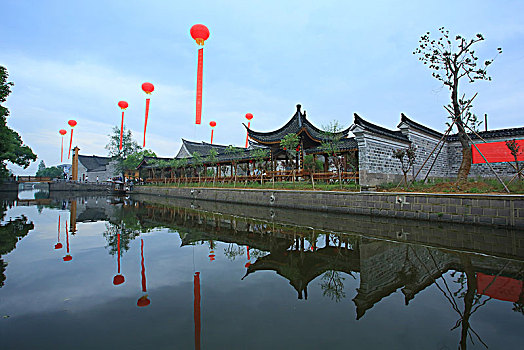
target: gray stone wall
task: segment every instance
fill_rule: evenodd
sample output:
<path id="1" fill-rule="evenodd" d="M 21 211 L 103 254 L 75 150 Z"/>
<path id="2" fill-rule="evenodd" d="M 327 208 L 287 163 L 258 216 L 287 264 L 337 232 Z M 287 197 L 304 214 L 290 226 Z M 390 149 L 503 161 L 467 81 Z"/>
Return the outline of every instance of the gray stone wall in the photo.
<path id="1" fill-rule="evenodd" d="M 432 151 L 437 145 L 440 139 L 437 137 L 430 135 L 411 129 L 402 130 L 416 148 L 415 171 L 416 172 L 425 164 L 416 179 L 424 179 L 434 161 L 434 164 L 429 175 L 432 177 L 444 177 L 448 176 L 447 166 L 448 164 L 448 153 L 446 147 L 443 147 L 442 151 L 438 153 L 439 146 L 433 154 Z M 424 163 L 431 153 L 431 157 Z"/>
<path id="2" fill-rule="evenodd" d="M 403 177 L 400 163 L 397 159 L 393 158 L 393 151 L 400 148 L 407 148 L 410 144 L 383 137 L 383 138 L 365 131 L 360 132 L 354 131 L 355 137 L 358 143 L 359 155 L 359 181 L 361 185 L 367 185 L 372 186 L 387 182 L 399 182 Z"/>
<path id="3" fill-rule="evenodd" d="M 253 190 L 249 189 L 172 188 L 147 186 L 137 186 L 133 192 L 139 193 L 186 198 L 196 200 L 202 200 L 237 203 L 248 205 L 259 205 L 273 207 L 300 209 L 349 214 L 362 214 L 383 217 L 389 217 L 484 225 L 489 225 L 524 228 L 524 195 L 473 195 L 432 194 L 378 193 L 349 193 L 322 191 Z"/>

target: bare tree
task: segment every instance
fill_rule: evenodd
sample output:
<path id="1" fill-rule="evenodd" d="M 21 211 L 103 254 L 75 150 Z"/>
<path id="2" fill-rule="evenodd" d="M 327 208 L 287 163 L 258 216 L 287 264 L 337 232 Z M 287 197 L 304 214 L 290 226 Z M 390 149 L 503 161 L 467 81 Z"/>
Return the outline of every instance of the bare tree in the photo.
<path id="1" fill-rule="evenodd" d="M 473 39 L 467 39 L 457 34 L 453 42 L 448 31 L 442 26 L 439 30 L 441 36 L 437 39 L 432 39 L 429 32 L 421 36 L 419 43 L 413 54 L 418 55 L 420 60 L 432 70 L 432 76 L 447 86 L 451 93 L 451 104 L 445 107 L 458 131 L 458 138 L 462 148 L 462 161 L 458 173 L 457 181 L 462 182 L 467 180 L 472 162 L 472 152 L 466 129 L 478 125 L 475 115 L 470 112 L 472 99 L 459 95 L 459 82 L 464 78 L 470 83 L 480 80 L 491 81 L 491 77 L 487 75 L 487 67 L 492 63 L 494 59 L 487 60 L 480 64 L 473 48 L 476 43 L 484 40 L 483 34 L 477 34 Z M 498 48 L 498 54 L 502 53 L 502 49 Z"/>

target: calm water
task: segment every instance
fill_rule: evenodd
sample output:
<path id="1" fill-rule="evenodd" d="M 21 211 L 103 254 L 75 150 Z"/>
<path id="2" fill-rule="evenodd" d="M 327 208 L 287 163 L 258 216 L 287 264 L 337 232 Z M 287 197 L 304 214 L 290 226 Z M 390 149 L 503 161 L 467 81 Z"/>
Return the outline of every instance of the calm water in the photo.
<path id="1" fill-rule="evenodd" d="M 102 197 L 44 198 L 33 201 L 22 195 L 26 200 L 6 202 L 0 208 L 3 217 L 0 232 L 0 349 L 268 349 L 458 349 L 521 349 L 524 339 L 524 259 L 513 246 L 524 239 L 524 232 L 448 226 L 336 216 L 314 213 L 170 200 L 157 205 L 144 198 L 119 199 Z M 439 238 L 433 243 L 426 237 L 428 233 Z M 480 241 L 464 239 L 471 236 Z"/>

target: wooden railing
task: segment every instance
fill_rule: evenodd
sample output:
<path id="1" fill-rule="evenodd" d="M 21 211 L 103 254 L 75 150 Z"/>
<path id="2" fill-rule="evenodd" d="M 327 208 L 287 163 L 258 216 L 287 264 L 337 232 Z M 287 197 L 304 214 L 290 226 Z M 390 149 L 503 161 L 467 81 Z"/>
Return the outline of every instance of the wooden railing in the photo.
<path id="1" fill-rule="evenodd" d="M 244 175 L 236 177 L 236 183 L 247 182 L 261 182 L 274 181 L 278 182 L 289 181 L 309 181 L 311 178 L 311 173 L 303 170 L 299 170 L 295 171 L 291 170 L 285 171 L 274 171 L 256 175 Z M 159 184 L 164 183 L 211 183 L 215 182 L 222 183 L 233 183 L 235 180 L 235 176 L 207 177 L 196 177 L 176 177 L 152 178 L 146 179 L 145 183 L 155 183 Z M 321 173 L 313 173 L 313 177 L 314 181 L 327 182 L 338 182 L 340 178 L 344 182 L 354 181 L 358 184 L 359 178 L 359 172 L 341 172 L 340 176 L 335 172 L 323 172 Z"/>
<path id="2" fill-rule="evenodd" d="M 17 181 L 18 183 L 29 182 L 50 182 L 54 181 L 50 178 L 52 177 L 46 177 L 28 176 L 17 176 L 16 182 Z"/>

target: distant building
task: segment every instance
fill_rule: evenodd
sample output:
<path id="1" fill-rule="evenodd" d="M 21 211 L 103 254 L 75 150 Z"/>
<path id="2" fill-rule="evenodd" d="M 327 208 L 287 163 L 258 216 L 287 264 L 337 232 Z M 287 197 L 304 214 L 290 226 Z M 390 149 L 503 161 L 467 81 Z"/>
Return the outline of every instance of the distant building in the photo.
<path id="1" fill-rule="evenodd" d="M 99 181 L 105 181 L 110 178 L 114 177 L 116 173 L 116 162 L 112 161 L 110 157 L 93 156 L 89 156 L 79 155 L 78 158 L 79 162 L 78 167 L 78 181 L 86 181 L 86 177 L 88 182 L 96 182 L 97 177 L 98 175 Z M 71 174 L 71 169 L 68 173 Z"/>

